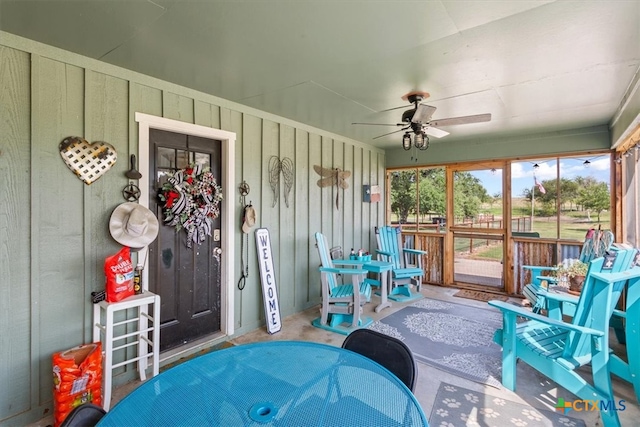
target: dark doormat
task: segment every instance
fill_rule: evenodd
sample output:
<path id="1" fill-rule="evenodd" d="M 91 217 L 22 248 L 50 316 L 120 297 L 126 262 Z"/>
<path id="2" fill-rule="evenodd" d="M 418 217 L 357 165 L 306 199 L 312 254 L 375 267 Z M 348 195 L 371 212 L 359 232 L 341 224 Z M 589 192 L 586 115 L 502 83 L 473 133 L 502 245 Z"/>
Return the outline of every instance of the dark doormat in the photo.
<path id="1" fill-rule="evenodd" d="M 461 290 L 456 293 L 452 296 L 482 301 L 487 302 L 493 300 L 508 301 L 508 297 L 506 296 L 488 292 L 468 290 Z"/>
<path id="2" fill-rule="evenodd" d="M 230 342 L 223 342 L 201 350 L 188 356 L 183 357 L 175 361 L 161 367 L 160 370 L 161 372 L 171 368 L 177 365 L 210 352 L 232 347 L 235 345 Z"/>

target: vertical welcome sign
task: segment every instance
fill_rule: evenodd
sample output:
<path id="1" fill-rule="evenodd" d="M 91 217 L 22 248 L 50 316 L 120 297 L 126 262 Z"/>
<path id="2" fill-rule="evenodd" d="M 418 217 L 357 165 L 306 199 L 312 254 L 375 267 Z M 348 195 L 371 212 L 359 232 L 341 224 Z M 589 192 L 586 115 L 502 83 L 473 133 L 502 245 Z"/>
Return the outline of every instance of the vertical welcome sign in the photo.
<path id="1" fill-rule="evenodd" d="M 276 284 L 272 253 L 269 233 L 266 228 L 260 228 L 255 231 L 258 261 L 260 270 L 267 327 L 268 333 L 272 334 L 281 331 L 281 320 L 278 301 Z"/>

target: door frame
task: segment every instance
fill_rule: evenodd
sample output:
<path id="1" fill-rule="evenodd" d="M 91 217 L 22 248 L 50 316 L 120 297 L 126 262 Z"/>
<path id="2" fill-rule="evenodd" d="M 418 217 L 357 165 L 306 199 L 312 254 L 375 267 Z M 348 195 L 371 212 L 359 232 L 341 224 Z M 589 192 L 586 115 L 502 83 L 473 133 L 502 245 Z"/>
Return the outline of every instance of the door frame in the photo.
<path id="1" fill-rule="evenodd" d="M 222 181 L 221 185 L 225 198 L 221 208 L 222 217 L 221 226 L 221 240 L 224 245 L 224 249 L 221 265 L 221 333 L 230 337 L 234 332 L 234 282 L 232 278 L 233 267 L 235 260 L 234 237 L 234 207 L 232 201 L 234 192 L 235 162 L 235 146 L 236 134 L 232 132 L 136 112 L 135 121 L 139 123 L 138 142 L 138 156 L 139 162 L 138 169 L 142 176 L 139 183 L 140 191 L 140 204 L 148 208 L 149 192 L 149 129 L 151 128 L 218 140 L 222 142 L 222 152 L 221 165 Z M 146 264 L 143 273 L 143 281 L 146 290 L 148 284 L 148 271 Z M 149 262 L 147 257 L 145 263 Z"/>
<path id="2" fill-rule="evenodd" d="M 512 267 L 513 257 L 513 246 L 511 242 L 511 162 L 504 160 L 495 161 L 463 163 L 458 163 L 445 166 L 446 196 L 446 232 L 444 245 L 445 249 L 443 272 L 443 277 L 445 285 L 457 285 L 454 279 L 455 273 L 455 258 L 454 241 L 457 233 L 473 234 L 467 228 L 453 225 L 454 209 L 454 174 L 459 171 L 463 172 L 494 168 L 502 170 L 502 215 L 504 219 L 504 227 L 496 231 L 487 228 L 484 233 L 502 237 L 503 254 L 502 277 L 502 291 L 512 293 L 513 273 Z"/>

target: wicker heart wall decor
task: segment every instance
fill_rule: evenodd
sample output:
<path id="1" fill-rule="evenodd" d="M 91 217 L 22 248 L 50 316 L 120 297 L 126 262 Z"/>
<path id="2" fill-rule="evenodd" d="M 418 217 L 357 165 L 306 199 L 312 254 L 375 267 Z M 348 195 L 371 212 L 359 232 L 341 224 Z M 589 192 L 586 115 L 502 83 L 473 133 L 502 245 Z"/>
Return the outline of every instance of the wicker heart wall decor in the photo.
<path id="1" fill-rule="evenodd" d="M 99 141 L 91 143 L 80 137 L 66 137 L 59 145 L 59 151 L 63 160 L 70 170 L 81 180 L 89 186 L 107 172 L 116 163 L 117 157 L 117 152 L 113 146 L 103 141 Z"/>

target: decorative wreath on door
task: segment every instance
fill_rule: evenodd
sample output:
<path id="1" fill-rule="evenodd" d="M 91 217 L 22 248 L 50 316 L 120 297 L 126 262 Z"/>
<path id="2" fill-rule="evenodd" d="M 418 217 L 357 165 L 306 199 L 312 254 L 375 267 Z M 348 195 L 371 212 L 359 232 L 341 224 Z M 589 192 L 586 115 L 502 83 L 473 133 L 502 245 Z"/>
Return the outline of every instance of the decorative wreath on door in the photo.
<path id="1" fill-rule="evenodd" d="M 162 210 L 164 218 L 164 223 L 175 228 L 177 232 L 183 229 L 187 231 L 187 247 L 191 249 L 193 241 L 199 245 L 205 240 L 206 236 L 211 236 L 212 220 L 218 218 L 220 214 L 220 202 L 223 198 L 222 190 L 209 168 L 198 164 L 192 164 L 188 167 L 177 171 L 163 184 L 159 196 L 162 203 Z"/>

